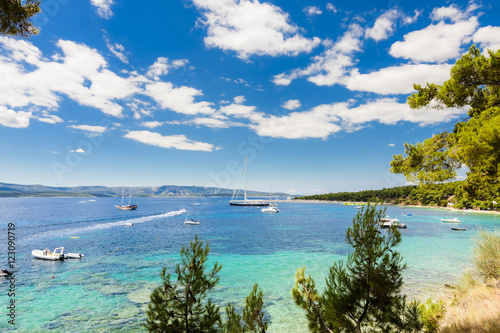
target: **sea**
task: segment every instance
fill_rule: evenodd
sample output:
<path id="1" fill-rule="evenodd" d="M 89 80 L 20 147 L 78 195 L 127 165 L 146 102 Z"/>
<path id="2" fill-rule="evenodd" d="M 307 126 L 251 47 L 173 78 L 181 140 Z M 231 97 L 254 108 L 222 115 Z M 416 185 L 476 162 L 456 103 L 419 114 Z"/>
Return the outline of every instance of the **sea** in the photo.
<path id="1" fill-rule="evenodd" d="M 291 294 L 297 269 L 306 266 L 306 273 L 314 278 L 321 293 L 331 265 L 346 258 L 353 250 L 345 243 L 345 234 L 359 210 L 355 206 L 336 203 L 278 202 L 279 214 L 264 214 L 259 207 L 229 206 L 229 197 L 187 198 L 145 197 L 136 199 L 140 206 L 135 211 L 121 211 L 114 208 L 115 198 L 0 198 L 0 268 L 8 268 L 9 260 L 15 271 L 15 278 L 0 277 L 0 332 L 146 332 L 144 325 L 150 293 L 161 283 L 160 273 L 163 267 L 172 273 L 180 258 L 180 250 L 197 236 L 211 247 L 207 271 L 217 262 L 222 265 L 219 284 L 207 296 L 222 307 L 229 303 L 241 309 L 255 282 L 263 290 L 266 321 L 270 322 L 268 332 L 308 332 L 305 313 L 294 304 Z M 402 232 L 402 241 L 397 247 L 407 265 L 404 273 L 404 292 L 408 298 L 424 301 L 431 296 L 434 300 L 450 297 L 450 289 L 445 284 L 453 285 L 471 265 L 472 247 L 479 231 L 500 229 L 500 215 L 426 208 L 386 206 L 386 214 L 408 225 Z M 32 250 L 52 249 L 64 246 L 64 252 L 83 253 L 85 258 L 60 261 L 40 260 L 32 256 Z M 465 227 L 467 231 L 451 231 L 451 225 L 440 220 L 455 217 L 461 220 L 460 227 Z M 200 221 L 200 225 L 184 225 L 187 214 Z"/>

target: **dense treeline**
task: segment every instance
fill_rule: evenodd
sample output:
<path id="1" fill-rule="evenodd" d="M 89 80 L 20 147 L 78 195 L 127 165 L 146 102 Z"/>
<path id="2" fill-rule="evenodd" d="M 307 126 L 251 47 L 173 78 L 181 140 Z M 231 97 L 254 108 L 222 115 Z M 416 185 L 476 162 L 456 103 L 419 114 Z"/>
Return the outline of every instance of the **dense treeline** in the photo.
<path id="1" fill-rule="evenodd" d="M 422 186 L 415 186 L 417 185 L 388 188 L 378 190 L 368 190 L 357 192 L 344 192 L 315 195 L 300 197 L 300 199 L 311 200 L 316 200 L 357 202 L 380 201 L 386 203 L 414 205 L 435 206 L 443 207 L 452 206 L 456 208 L 465 208 L 470 209 L 474 208 L 487 209 L 499 209 L 500 198 L 494 197 L 490 197 L 485 200 L 471 200 L 466 198 L 462 193 L 463 181 L 452 182 Z"/>

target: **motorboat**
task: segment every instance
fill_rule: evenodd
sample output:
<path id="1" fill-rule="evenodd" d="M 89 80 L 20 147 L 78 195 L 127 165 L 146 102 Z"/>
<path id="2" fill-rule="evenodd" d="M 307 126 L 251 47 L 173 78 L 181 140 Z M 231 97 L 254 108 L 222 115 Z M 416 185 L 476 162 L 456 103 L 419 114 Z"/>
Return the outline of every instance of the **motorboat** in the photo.
<path id="1" fill-rule="evenodd" d="M 14 272 L 6 270 L 7 269 L 0 269 L 0 276 L 9 276 L 13 274 Z"/>
<path id="2" fill-rule="evenodd" d="M 451 227 L 451 230 L 458 231 L 466 231 L 466 228 L 460 227 Z"/>
<path id="3" fill-rule="evenodd" d="M 184 224 L 193 225 L 198 225 L 201 223 L 198 221 L 193 220 L 195 219 L 189 219 L 191 220 L 186 220 L 185 219 Z"/>
<path id="4" fill-rule="evenodd" d="M 456 217 L 452 219 L 441 219 L 442 222 L 447 223 L 461 223 L 461 221 L 457 218 Z"/>
<path id="5" fill-rule="evenodd" d="M 387 215 L 384 217 L 379 219 L 379 223 L 381 224 L 385 222 L 390 222 L 391 220 L 390 216 L 388 215 Z"/>
<path id="6" fill-rule="evenodd" d="M 273 206 L 265 207 L 267 208 L 262 208 L 261 212 L 262 211 L 264 213 L 277 213 L 281 211 L 274 205 Z"/>
<path id="7" fill-rule="evenodd" d="M 39 250 L 34 250 L 33 249 L 32 254 L 35 258 L 47 260 L 54 260 L 52 261 L 60 260 L 64 260 L 64 247 L 58 247 L 60 248 L 56 248 L 52 253 L 49 249 Z"/>
<path id="8" fill-rule="evenodd" d="M 406 229 L 407 227 L 405 224 L 401 223 L 400 224 L 398 219 L 390 219 L 389 221 L 381 222 L 379 224 L 380 228 L 390 228 L 391 226 L 395 226 L 400 229 Z"/>
<path id="9" fill-rule="evenodd" d="M 134 226 L 134 223 L 130 222 L 127 222 L 123 225 L 128 226 Z"/>
<path id="10" fill-rule="evenodd" d="M 84 258 L 84 255 L 80 253 L 67 253 L 65 254 L 64 255 L 64 259 L 80 259 Z"/>

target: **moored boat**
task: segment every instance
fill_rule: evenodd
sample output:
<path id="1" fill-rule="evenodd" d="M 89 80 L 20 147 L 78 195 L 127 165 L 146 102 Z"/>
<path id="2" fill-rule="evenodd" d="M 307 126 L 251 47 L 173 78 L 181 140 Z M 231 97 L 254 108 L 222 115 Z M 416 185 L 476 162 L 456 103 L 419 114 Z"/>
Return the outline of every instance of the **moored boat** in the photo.
<path id="1" fill-rule="evenodd" d="M 457 218 L 456 217 L 452 219 L 441 219 L 442 222 L 447 223 L 461 223 L 461 221 Z"/>
<path id="2" fill-rule="evenodd" d="M 64 255 L 64 259 L 80 259 L 84 258 L 84 255 L 80 253 L 67 253 L 65 254 Z"/>
<path id="3" fill-rule="evenodd" d="M 277 213 L 281 211 L 274 205 L 264 208 L 263 207 L 261 211 L 264 213 Z"/>
<path id="4" fill-rule="evenodd" d="M 58 247 L 60 248 L 56 248 L 52 253 L 49 249 L 39 250 L 34 250 L 32 251 L 32 255 L 36 258 L 40 259 L 56 261 L 57 260 L 64 260 L 64 247 Z"/>
<path id="5" fill-rule="evenodd" d="M 451 230 L 458 231 L 466 231 L 466 228 L 460 227 L 451 227 Z"/>

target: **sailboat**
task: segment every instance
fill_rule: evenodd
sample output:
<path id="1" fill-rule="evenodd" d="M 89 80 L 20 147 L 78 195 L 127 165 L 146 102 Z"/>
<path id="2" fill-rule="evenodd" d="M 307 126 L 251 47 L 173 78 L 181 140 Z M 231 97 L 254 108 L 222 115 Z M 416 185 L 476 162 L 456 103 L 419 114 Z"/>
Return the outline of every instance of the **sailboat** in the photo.
<path id="1" fill-rule="evenodd" d="M 138 205 L 138 203 L 134 205 L 131 204 L 131 191 L 129 188 L 129 200 L 128 204 L 125 204 L 124 201 L 124 190 L 122 186 L 122 193 L 121 202 L 119 205 L 115 205 L 116 208 L 120 210 L 133 210 L 137 209 Z"/>
<path id="2" fill-rule="evenodd" d="M 234 199 L 237 198 L 239 194 L 240 189 L 238 187 L 239 183 L 239 179 L 238 178 L 238 182 L 237 186 L 234 191 L 233 194 L 232 198 L 230 202 L 230 205 L 235 206 L 269 206 L 269 203 L 266 202 L 261 200 L 251 200 L 247 199 L 247 193 L 246 189 L 247 183 L 247 158 L 246 156 L 244 167 L 242 168 L 242 172 L 245 171 L 245 176 L 244 195 L 244 199 L 242 200 L 238 200 Z M 241 174 L 240 172 L 240 176 L 239 178 L 241 178 Z"/>
<path id="3" fill-rule="evenodd" d="M 200 223 L 200 221 L 195 220 L 193 214 L 189 220 L 188 218 L 191 211 L 191 207 L 186 215 L 186 217 L 184 223 L 184 224 L 193 225 L 199 225 Z M 193 210 L 194 212 L 194 207 Z"/>
<path id="4" fill-rule="evenodd" d="M 277 204 L 271 204 L 271 189 L 270 187 L 269 198 L 269 206 L 261 209 L 262 212 L 265 213 L 276 213 L 280 212 L 280 211 L 277 206 Z"/>

